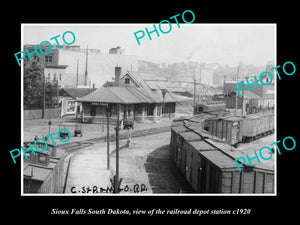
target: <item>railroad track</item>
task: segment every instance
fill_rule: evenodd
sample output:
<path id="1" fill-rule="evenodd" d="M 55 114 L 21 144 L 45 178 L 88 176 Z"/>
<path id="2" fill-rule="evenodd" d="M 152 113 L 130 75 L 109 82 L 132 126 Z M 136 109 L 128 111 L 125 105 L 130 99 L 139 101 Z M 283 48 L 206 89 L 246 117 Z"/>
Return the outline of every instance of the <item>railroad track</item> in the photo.
<path id="1" fill-rule="evenodd" d="M 166 127 L 153 128 L 141 130 L 131 130 L 131 137 L 138 137 L 150 135 L 160 133 L 166 132 L 170 131 L 170 126 L 164 126 Z M 128 136 L 127 131 L 123 130 L 121 130 L 121 132 L 119 134 L 119 140 L 123 140 L 128 138 Z M 96 142 L 101 140 L 106 141 L 106 136 L 102 136 L 104 137 L 100 137 L 87 140 L 88 141 Z M 115 141 L 115 135 L 113 132 L 111 135 L 110 133 L 109 141 Z M 123 131 L 125 132 L 122 132 Z"/>
<path id="2" fill-rule="evenodd" d="M 106 136 L 101 136 L 103 137 L 99 137 L 85 140 L 82 141 L 72 142 L 64 144 L 58 145 L 58 147 L 66 151 L 66 153 L 70 153 L 92 145 L 99 142 L 100 141 L 106 141 Z M 166 132 L 170 131 L 170 126 L 164 126 L 166 127 L 153 128 L 141 130 L 131 130 L 131 137 L 140 137 L 154 134 Z M 127 131 L 121 130 L 120 134 L 119 135 L 119 139 L 122 140 L 127 139 L 128 137 Z M 115 141 L 115 134 L 110 134 L 109 141 Z"/>

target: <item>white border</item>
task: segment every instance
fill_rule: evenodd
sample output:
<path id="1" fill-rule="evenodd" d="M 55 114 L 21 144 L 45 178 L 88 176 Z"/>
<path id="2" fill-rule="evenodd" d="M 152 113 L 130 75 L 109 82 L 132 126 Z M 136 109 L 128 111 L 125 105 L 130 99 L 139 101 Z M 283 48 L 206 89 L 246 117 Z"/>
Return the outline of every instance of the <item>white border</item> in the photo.
<path id="1" fill-rule="evenodd" d="M 235 193 L 221 194 L 201 194 L 203 193 L 189 194 L 180 193 L 174 194 L 141 194 L 137 193 L 125 194 L 110 194 L 106 193 L 92 194 L 55 194 L 35 194 L 23 193 L 23 158 L 21 153 L 21 196 L 91 196 L 95 197 L 110 196 L 116 196 L 114 197 L 123 196 L 129 196 L 133 197 L 138 196 L 150 196 L 148 197 L 157 196 L 277 196 L 277 152 L 276 152 L 274 160 L 274 193 L 267 194 L 243 193 L 239 194 Z M 154 24 L 143 23 L 139 24 L 131 23 L 127 24 L 123 24 L 113 23 L 115 24 L 99 23 L 92 24 L 80 23 L 81 24 L 76 23 L 72 24 L 72 23 L 65 24 L 57 23 L 42 23 L 38 24 L 26 23 L 21 23 L 21 51 L 23 51 L 23 37 L 24 26 L 104 26 L 120 26 L 120 25 L 124 26 L 139 25 L 137 26 L 150 25 Z M 242 26 L 240 25 L 255 26 L 275 26 L 275 45 L 274 47 L 275 51 L 274 59 L 275 67 L 277 64 L 277 23 L 261 23 L 257 24 L 253 23 L 228 23 L 224 24 L 216 23 L 202 23 L 204 24 L 196 23 L 192 23 L 193 26 L 197 25 L 204 26 L 218 26 L 235 25 Z M 21 62 L 21 146 L 23 146 L 23 83 L 23 59 Z M 274 142 L 276 142 L 277 136 L 277 76 L 276 75 L 275 84 L 275 120 L 274 124 L 275 128 L 275 138 Z M 191 26 L 191 24 L 180 24 L 180 26 Z"/>

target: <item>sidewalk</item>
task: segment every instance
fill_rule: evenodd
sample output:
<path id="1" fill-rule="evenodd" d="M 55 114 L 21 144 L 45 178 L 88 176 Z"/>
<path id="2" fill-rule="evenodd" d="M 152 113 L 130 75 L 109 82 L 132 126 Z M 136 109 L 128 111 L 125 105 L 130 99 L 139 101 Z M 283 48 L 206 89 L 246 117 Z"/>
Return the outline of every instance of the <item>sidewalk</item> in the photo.
<path id="1" fill-rule="evenodd" d="M 106 189 L 107 187 L 111 187 L 110 179 L 112 178 L 112 166 L 113 164 L 111 155 L 115 150 L 115 142 L 111 142 L 110 147 L 110 170 L 107 170 L 107 148 L 106 143 L 95 144 L 91 146 L 84 148 L 73 153 L 70 164 L 68 174 L 65 192 L 65 194 L 95 194 L 98 190 L 100 193 L 100 188 Z M 126 141 L 124 140 L 119 142 L 120 149 L 121 148 L 126 145 Z"/>
<path id="2" fill-rule="evenodd" d="M 110 170 L 107 170 L 107 162 L 106 147 L 106 143 L 102 143 L 100 144 L 96 144 L 78 151 L 72 156 L 70 164 L 65 193 L 73 195 L 77 193 L 78 194 L 93 194 L 94 186 L 98 191 L 100 187 L 105 188 L 110 185 L 110 178 L 111 174 Z"/>

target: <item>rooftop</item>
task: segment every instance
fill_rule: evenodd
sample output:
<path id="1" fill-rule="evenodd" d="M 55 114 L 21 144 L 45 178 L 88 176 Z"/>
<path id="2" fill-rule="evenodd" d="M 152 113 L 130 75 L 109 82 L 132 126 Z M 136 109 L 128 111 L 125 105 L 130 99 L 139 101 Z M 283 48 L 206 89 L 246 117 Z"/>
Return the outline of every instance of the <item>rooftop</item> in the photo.
<path id="1" fill-rule="evenodd" d="M 110 103 L 129 104 L 144 103 L 163 103 L 163 97 L 161 93 L 157 93 L 147 90 L 143 88 L 122 86 L 113 86 L 111 87 L 100 87 L 95 91 L 85 96 L 78 98 L 78 102 L 87 102 Z M 176 98 L 176 96 L 170 93 L 166 93 L 164 101 L 167 102 L 177 102 L 179 99 Z"/>
<path id="2" fill-rule="evenodd" d="M 60 91 L 60 96 L 68 96 L 73 98 L 82 97 L 89 94 L 94 91 L 95 91 L 95 89 L 85 88 L 62 88 Z"/>

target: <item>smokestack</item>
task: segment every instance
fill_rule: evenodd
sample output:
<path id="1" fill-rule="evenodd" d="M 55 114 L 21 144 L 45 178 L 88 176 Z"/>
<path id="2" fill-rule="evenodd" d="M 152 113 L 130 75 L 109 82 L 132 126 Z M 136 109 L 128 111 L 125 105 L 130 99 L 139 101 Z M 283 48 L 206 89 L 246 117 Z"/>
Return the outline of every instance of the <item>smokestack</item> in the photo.
<path id="1" fill-rule="evenodd" d="M 119 86 L 119 82 L 121 74 L 121 71 L 122 67 L 115 67 L 115 85 L 118 86 Z"/>

